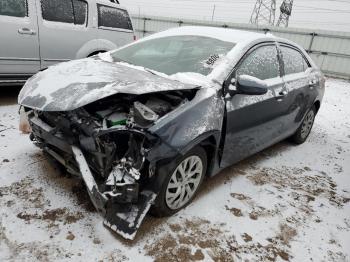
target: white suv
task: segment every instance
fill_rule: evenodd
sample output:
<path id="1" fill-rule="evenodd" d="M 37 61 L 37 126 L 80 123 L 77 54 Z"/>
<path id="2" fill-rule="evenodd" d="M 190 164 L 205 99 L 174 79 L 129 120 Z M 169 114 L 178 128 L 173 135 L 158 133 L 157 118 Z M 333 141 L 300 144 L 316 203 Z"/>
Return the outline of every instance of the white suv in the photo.
<path id="1" fill-rule="evenodd" d="M 111 50 L 131 42 L 135 39 L 132 23 L 129 15 L 126 9 L 121 7 L 117 0 L 0 0 L 0 85 L 20 84 L 38 71 L 56 63 L 90 56 L 102 52 Z"/>

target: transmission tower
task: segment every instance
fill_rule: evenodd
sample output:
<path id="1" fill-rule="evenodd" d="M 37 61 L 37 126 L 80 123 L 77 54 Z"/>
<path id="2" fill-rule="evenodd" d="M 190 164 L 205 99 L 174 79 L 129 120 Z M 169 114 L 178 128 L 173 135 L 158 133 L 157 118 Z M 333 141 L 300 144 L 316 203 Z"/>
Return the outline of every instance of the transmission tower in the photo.
<path id="1" fill-rule="evenodd" d="M 278 20 L 276 25 L 282 27 L 288 27 L 289 21 L 289 17 L 291 16 L 293 4 L 293 0 L 284 0 L 281 5 L 280 8 L 280 16 Z"/>
<path id="2" fill-rule="evenodd" d="M 250 21 L 251 24 L 262 25 L 274 25 L 275 19 L 276 4 L 276 0 L 257 0 L 253 11 L 251 16 Z"/>

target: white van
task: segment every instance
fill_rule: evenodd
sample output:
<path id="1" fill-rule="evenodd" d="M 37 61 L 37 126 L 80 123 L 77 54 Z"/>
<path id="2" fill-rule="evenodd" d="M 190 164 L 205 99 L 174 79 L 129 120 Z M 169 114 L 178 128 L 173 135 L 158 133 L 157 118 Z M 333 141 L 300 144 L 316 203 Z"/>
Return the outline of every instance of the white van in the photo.
<path id="1" fill-rule="evenodd" d="M 101 52 L 108 51 L 132 42 L 135 38 L 131 19 L 126 9 L 121 7 L 117 0 L 0 0 L 0 85 L 20 84 L 38 71 L 56 63 L 91 56 Z"/>

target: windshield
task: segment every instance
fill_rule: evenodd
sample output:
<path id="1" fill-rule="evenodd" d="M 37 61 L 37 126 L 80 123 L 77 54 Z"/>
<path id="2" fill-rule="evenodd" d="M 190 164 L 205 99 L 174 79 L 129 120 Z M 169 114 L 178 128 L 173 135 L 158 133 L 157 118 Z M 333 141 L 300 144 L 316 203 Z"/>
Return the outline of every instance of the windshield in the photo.
<path id="1" fill-rule="evenodd" d="M 122 61 L 147 68 L 170 75 L 182 72 L 193 72 L 208 75 L 222 58 L 236 45 L 231 42 L 227 42 L 212 38 L 197 36 L 170 36 L 172 37 L 167 37 L 148 40 L 131 45 L 111 53 L 111 55 L 115 61 Z"/>

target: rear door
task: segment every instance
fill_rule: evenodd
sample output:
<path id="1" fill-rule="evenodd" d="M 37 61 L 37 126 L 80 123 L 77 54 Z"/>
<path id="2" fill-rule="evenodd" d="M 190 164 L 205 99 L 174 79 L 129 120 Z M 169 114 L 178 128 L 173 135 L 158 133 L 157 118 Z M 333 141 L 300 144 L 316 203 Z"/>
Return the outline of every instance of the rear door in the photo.
<path id="1" fill-rule="evenodd" d="M 268 87 L 268 92 L 264 95 L 256 96 L 244 95 L 238 94 L 232 97 L 226 98 L 226 131 L 223 149 L 221 166 L 226 167 L 275 143 L 283 136 L 283 112 L 286 111 L 285 98 L 288 95 L 281 77 L 280 62 L 277 49 L 275 43 L 264 43 L 253 48 L 242 58 L 232 75 L 235 78 L 240 75 L 250 75 L 265 81 Z"/>
<path id="2" fill-rule="evenodd" d="M 40 42 L 42 61 L 42 67 L 45 68 L 56 63 L 71 60 L 77 58 L 78 53 L 85 43 L 96 38 L 96 29 L 91 27 L 93 14 L 91 14 L 90 20 L 88 15 L 91 10 L 87 1 L 81 0 L 42 0 L 38 2 L 39 23 L 40 29 Z"/>
<path id="3" fill-rule="evenodd" d="M 134 39 L 134 33 L 132 24 L 131 19 L 128 12 L 124 9 L 118 7 L 114 4 L 106 2 L 102 4 L 97 4 L 98 29 L 98 35 L 99 39 L 105 39 L 110 41 L 114 43 L 118 48 L 133 41 Z"/>
<path id="4" fill-rule="evenodd" d="M 13 79 L 25 78 L 35 73 L 40 69 L 39 48 L 35 4 L 34 0 L 1 0 L 0 3 L 0 81 L 5 79 L 10 80 L 12 75 Z"/>
<path id="5" fill-rule="evenodd" d="M 318 84 L 316 77 L 313 77 L 311 66 L 301 51 L 296 47 L 289 45 L 280 43 L 279 48 L 281 55 L 283 65 L 284 73 L 283 79 L 288 90 L 288 95 L 287 102 L 289 105 L 285 120 L 285 124 L 286 132 L 293 133 L 299 126 L 307 110 L 313 103 L 317 95 L 316 85 Z"/>

